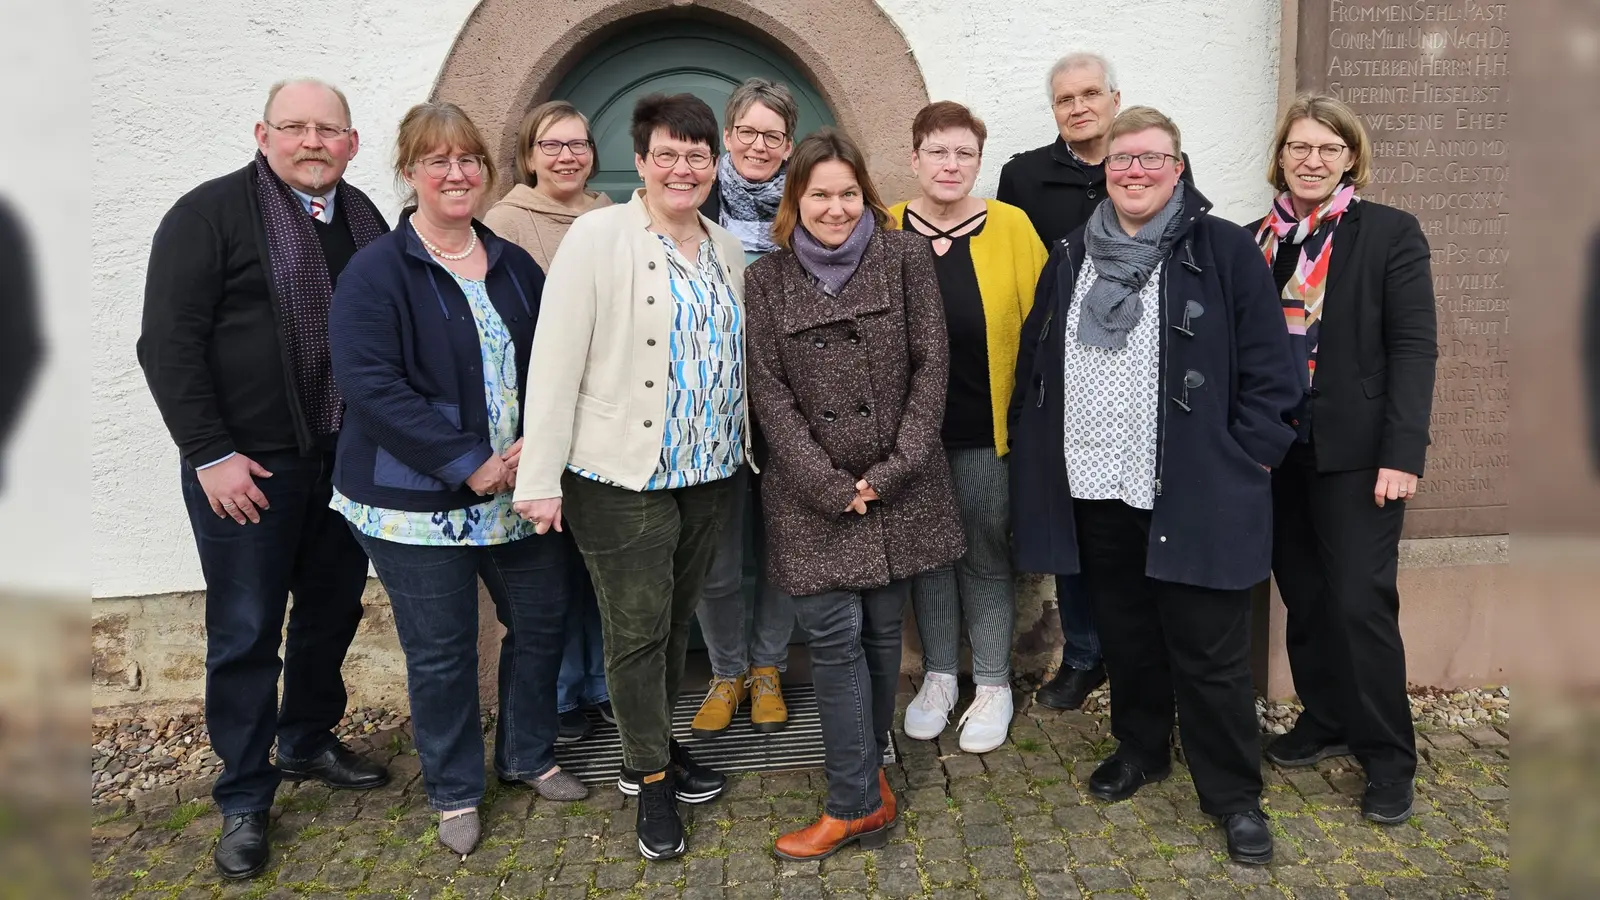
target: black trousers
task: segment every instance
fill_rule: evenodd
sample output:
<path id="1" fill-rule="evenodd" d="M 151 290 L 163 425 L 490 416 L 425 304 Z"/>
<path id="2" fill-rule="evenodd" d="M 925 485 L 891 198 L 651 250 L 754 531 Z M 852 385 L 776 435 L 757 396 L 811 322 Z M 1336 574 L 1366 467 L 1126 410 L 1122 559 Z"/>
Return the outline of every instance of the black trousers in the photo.
<path id="1" fill-rule="evenodd" d="M 341 515 L 331 509 L 333 453 L 305 457 L 290 451 L 250 455 L 273 475 L 256 482 L 270 503 L 257 524 L 241 524 L 213 513 L 193 469 L 183 464 L 180 480 L 206 583 L 206 720 L 214 750 L 225 765 L 213 788 L 213 798 L 225 816 L 270 809 L 281 776 L 270 760 L 275 739 L 279 759 L 306 760 L 335 743 L 333 732 L 348 704 L 341 667 L 362 615 L 361 597 L 366 583 L 367 558 Z M 277 692 L 280 671 L 284 682 L 281 703 Z"/>
<path id="2" fill-rule="evenodd" d="M 1187 759 L 1203 811 L 1217 817 L 1258 808 L 1262 786 L 1259 732 L 1249 660 L 1251 607 L 1248 590 L 1217 590 L 1157 580 L 1145 576 L 1151 513 L 1115 500 L 1074 502 L 1084 587 L 1093 598 L 1102 651 L 1110 685 L 1112 730 L 1119 743 L 1116 755 L 1148 771 L 1168 766 L 1175 707 Z"/>
<path id="3" fill-rule="evenodd" d="M 1377 469 L 1317 474 L 1313 447 L 1297 443 L 1273 477 L 1274 509 L 1274 572 L 1287 612 L 1286 644 L 1296 690 L 1305 709 L 1295 729 L 1348 743 L 1372 782 L 1410 781 L 1415 775 L 1417 754 L 1407 692 L 1405 653 L 1399 625 L 1398 552 L 1405 503 L 1390 500 L 1380 509 L 1372 499 Z"/>

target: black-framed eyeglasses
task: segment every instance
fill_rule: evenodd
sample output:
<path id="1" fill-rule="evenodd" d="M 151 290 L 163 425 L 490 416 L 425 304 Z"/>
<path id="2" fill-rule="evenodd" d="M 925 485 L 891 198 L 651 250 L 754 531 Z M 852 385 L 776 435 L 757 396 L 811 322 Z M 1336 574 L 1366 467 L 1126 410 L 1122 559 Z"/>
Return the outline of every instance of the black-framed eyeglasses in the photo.
<path id="1" fill-rule="evenodd" d="M 1179 161 L 1179 157 L 1174 155 L 1160 152 L 1149 152 L 1140 154 L 1117 153 L 1106 155 L 1105 164 L 1108 170 L 1121 171 L 1128 170 L 1137 158 L 1142 169 L 1150 172 L 1159 171 L 1165 168 L 1168 160 Z"/>
<path id="2" fill-rule="evenodd" d="M 483 172 L 483 158 L 476 155 L 464 155 L 454 159 L 446 157 L 434 157 L 421 160 L 417 163 L 430 177 L 441 180 L 448 177 L 452 167 L 459 167 L 464 178 L 475 178 Z"/>
<path id="3" fill-rule="evenodd" d="M 544 155 L 554 157 L 559 156 L 564 148 L 574 156 L 581 157 L 589 155 L 594 149 L 594 143 L 587 139 L 570 140 L 565 142 L 551 139 L 535 141 L 535 145 Z"/>
<path id="4" fill-rule="evenodd" d="M 305 137 L 308 131 L 314 130 L 323 141 L 333 141 L 347 136 L 353 129 L 347 126 L 344 127 L 326 124 L 299 122 L 273 123 L 264 119 L 262 123 L 278 132 L 297 139 Z"/>
<path id="5" fill-rule="evenodd" d="M 1290 157 L 1296 160 L 1306 160 L 1314 148 L 1323 162 L 1337 162 L 1348 148 L 1345 144 L 1325 144 L 1315 145 L 1304 142 L 1289 142 L 1284 145 L 1284 149 Z"/>
<path id="6" fill-rule="evenodd" d="M 711 165 L 713 158 L 709 152 L 702 150 L 692 150 L 686 153 L 681 153 L 671 148 L 662 147 L 650 151 L 650 157 L 657 167 L 669 169 L 675 166 L 680 157 L 684 158 L 692 169 L 703 170 Z"/>
<path id="7" fill-rule="evenodd" d="M 758 135 L 767 149 L 777 149 L 783 146 L 788 137 L 783 131 L 764 131 L 748 126 L 736 126 L 732 131 L 738 142 L 746 146 L 753 146 Z"/>

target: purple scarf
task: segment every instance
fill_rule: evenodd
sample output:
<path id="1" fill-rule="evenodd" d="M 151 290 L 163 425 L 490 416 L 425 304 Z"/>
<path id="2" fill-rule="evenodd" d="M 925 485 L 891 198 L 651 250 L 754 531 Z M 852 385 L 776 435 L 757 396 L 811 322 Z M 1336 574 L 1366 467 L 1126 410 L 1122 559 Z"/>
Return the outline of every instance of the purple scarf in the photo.
<path id="1" fill-rule="evenodd" d="M 255 190 L 267 237 L 270 281 L 292 368 L 292 375 L 307 427 L 314 436 L 336 434 L 342 425 L 343 403 L 332 375 L 327 323 L 334 286 L 313 220 L 291 188 L 271 170 L 264 156 L 257 152 L 254 174 Z M 338 183 L 337 203 L 341 206 L 357 251 L 387 231 L 374 204 L 362 193 L 343 180 Z"/>
<path id="2" fill-rule="evenodd" d="M 802 226 L 795 228 L 792 239 L 793 249 L 800 264 L 818 283 L 829 296 L 838 296 L 855 272 L 876 228 L 876 221 L 871 209 L 863 209 L 862 215 L 848 238 L 836 248 L 828 248 L 818 241 Z"/>

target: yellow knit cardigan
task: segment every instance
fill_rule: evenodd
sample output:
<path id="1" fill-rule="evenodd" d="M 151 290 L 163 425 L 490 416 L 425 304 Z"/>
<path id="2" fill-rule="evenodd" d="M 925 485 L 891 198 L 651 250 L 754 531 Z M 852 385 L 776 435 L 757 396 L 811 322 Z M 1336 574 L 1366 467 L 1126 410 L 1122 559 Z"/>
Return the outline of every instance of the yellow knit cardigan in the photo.
<path id="1" fill-rule="evenodd" d="M 985 318 L 986 338 L 996 451 L 1002 457 L 1008 453 L 1007 416 L 1012 394 L 1022 326 L 1033 304 L 1036 285 L 1049 256 L 1026 214 L 1020 208 L 992 199 L 986 199 L 987 219 L 981 232 L 971 239 L 970 248 Z M 907 203 L 903 202 L 890 209 L 893 225 L 900 228 Z"/>

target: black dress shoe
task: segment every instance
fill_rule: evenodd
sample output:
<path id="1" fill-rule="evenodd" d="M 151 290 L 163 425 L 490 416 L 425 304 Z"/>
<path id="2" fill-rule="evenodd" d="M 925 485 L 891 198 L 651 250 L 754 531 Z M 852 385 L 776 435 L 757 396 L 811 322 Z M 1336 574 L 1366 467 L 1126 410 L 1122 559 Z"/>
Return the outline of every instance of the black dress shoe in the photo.
<path id="1" fill-rule="evenodd" d="M 593 729 L 586 714 L 580 708 L 558 714 L 558 734 L 556 740 L 556 744 L 568 744 L 583 740 L 591 734 Z"/>
<path id="2" fill-rule="evenodd" d="M 1284 767 L 1306 767 L 1328 758 L 1351 755 L 1350 748 L 1340 740 L 1311 733 L 1308 729 L 1297 728 L 1271 741 L 1265 753 L 1269 761 Z"/>
<path id="3" fill-rule="evenodd" d="M 380 787 L 388 782 L 389 775 L 383 766 L 359 756 L 343 744 L 336 742 L 324 751 L 307 760 L 288 760 L 281 757 L 277 758 L 277 767 L 286 779 L 293 781 L 316 780 L 336 789 L 365 790 Z"/>
<path id="4" fill-rule="evenodd" d="M 1412 816 L 1414 804 L 1414 785 L 1411 781 L 1371 783 L 1367 785 L 1362 802 L 1362 811 L 1365 818 L 1381 824 L 1392 825 L 1403 823 Z"/>
<path id="5" fill-rule="evenodd" d="M 1113 755 L 1100 764 L 1089 779 L 1089 790 L 1093 796 L 1111 803 L 1132 797 L 1142 785 L 1164 780 L 1171 775 L 1170 764 L 1160 769 L 1147 772 L 1134 764 Z"/>
<path id="6" fill-rule="evenodd" d="M 213 855 L 215 865 L 221 875 L 228 880 L 248 879 L 259 874 L 266 868 L 269 856 L 267 835 L 270 817 L 267 810 L 236 815 L 225 816 L 220 838 Z"/>
<path id="7" fill-rule="evenodd" d="M 1272 835 L 1268 827 L 1265 813 L 1258 809 L 1222 816 L 1222 826 L 1225 831 L 1229 855 L 1235 862 L 1251 865 L 1266 865 L 1272 861 L 1274 844 Z"/>
<path id="8" fill-rule="evenodd" d="M 1085 670 L 1062 665 L 1054 677 L 1036 692 L 1035 699 L 1040 705 L 1059 710 L 1075 710 L 1081 708 L 1091 692 L 1106 682 L 1107 678 L 1103 664 L 1098 664 L 1092 668 Z"/>

